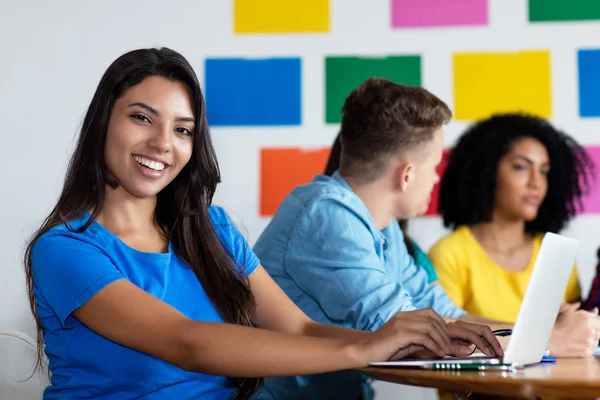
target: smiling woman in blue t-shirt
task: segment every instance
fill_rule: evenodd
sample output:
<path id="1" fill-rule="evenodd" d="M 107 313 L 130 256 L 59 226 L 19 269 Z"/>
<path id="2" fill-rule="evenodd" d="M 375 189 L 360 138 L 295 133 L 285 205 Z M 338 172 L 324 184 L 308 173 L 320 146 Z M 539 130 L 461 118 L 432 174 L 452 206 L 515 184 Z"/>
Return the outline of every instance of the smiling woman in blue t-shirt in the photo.
<path id="1" fill-rule="evenodd" d="M 211 140 L 201 90 L 192 67 L 180 54 L 165 48 L 135 50 L 116 59 L 104 74 L 89 106 L 58 203 L 27 246 L 25 265 L 29 298 L 38 328 L 39 360 L 45 350 L 52 375 L 50 386 L 45 390 L 44 399 L 196 399 L 249 398 L 262 384 L 258 377 L 309 374 L 364 367 L 371 361 L 401 358 L 424 350 L 431 355 L 457 354 L 465 348 L 453 346 L 444 321 L 430 310 L 401 313 L 374 333 L 317 324 L 300 311 L 270 278 L 224 211 L 210 204 L 220 176 Z M 464 338 L 482 347 L 487 344 L 466 332 Z"/>

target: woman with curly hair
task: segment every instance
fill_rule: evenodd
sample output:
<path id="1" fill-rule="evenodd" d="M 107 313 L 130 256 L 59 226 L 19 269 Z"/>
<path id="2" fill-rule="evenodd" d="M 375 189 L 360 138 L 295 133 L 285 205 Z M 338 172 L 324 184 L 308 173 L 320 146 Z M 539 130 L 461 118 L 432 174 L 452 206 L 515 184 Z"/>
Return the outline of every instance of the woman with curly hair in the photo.
<path id="1" fill-rule="evenodd" d="M 447 169 L 441 181 L 439 210 L 443 217 L 444 225 L 454 231 L 432 247 L 429 254 L 442 285 L 455 303 L 470 313 L 492 319 L 511 323 L 515 321 L 528 284 L 543 237 L 546 232 L 559 233 L 576 214 L 582 196 L 587 188 L 593 166 L 584 149 L 573 139 L 543 119 L 521 114 L 495 115 L 470 127 L 459 139 L 451 154 Z M 574 267 L 564 298 L 565 302 L 579 302 L 581 293 L 576 269 Z"/>

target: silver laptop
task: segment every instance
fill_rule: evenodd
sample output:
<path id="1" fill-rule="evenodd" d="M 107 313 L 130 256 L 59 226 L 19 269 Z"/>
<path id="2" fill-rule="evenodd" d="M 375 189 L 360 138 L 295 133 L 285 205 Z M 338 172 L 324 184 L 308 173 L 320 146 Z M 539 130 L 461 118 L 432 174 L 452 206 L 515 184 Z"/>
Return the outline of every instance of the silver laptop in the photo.
<path id="1" fill-rule="evenodd" d="M 504 356 L 500 358 L 482 357 L 406 360 L 369 363 L 373 366 L 380 366 L 414 368 L 451 369 L 471 369 L 470 367 L 476 365 L 483 369 L 487 366 L 523 366 L 540 362 L 545 354 L 550 336 L 575 263 L 580 241 L 557 234 L 546 233 L 543 239 L 525 295 L 507 347 Z"/>

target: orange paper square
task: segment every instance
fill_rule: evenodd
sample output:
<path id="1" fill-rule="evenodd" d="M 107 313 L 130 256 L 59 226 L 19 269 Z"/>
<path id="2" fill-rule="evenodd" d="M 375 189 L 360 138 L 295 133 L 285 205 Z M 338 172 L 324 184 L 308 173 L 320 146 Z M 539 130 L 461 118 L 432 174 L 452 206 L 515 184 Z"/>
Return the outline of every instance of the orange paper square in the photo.
<path id="1" fill-rule="evenodd" d="M 260 216 L 273 216 L 280 203 L 296 186 L 310 182 L 316 174 L 320 174 L 324 172 L 330 152 L 330 147 L 320 149 L 308 150 L 297 148 L 267 148 L 261 149 L 260 158 Z"/>

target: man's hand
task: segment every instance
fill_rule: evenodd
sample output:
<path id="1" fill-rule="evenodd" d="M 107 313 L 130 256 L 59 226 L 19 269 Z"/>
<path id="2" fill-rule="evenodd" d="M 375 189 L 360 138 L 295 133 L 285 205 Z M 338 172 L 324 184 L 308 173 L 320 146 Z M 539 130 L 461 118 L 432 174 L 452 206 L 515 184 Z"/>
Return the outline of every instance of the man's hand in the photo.
<path id="1" fill-rule="evenodd" d="M 575 358 L 590 357 L 598 346 L 600 338 L 600 316 L 598 316 L 598 309 L 596 308 L 590 312 L 583 310 L 563 312 L 558 316 L 549 341 L 548 347 L 551 355 L 555 357 L 570 357 Z"/>
<path id="2" fill-rule="evenodd" d="M 481 352 L 488 356 L 503 356 L 504 354 L 502 347 L 498 340 L 489 327 L 485 325 L 466 322 L 459 320 L 455 322 L 448 323 L 448 333 L 453 341 L 453 355 L 460 356 L 464 355 L 464 344 L 474 344 Z"/>
<path id="3" fill-rule="evenodd" d="M 462 357 L 469 356 L 474 350 L 475 346 L 488 356 L 503 356 L 503 349 L 498 340 L 489 327 L 485 325 L 470 323 L 460 320 L 456 320 L 447 323 L 447 331 L 452 341 L 449 356 Z M 420 350 L 411 354 L 411 358 L 440 358 L 428 350 Z"/>

